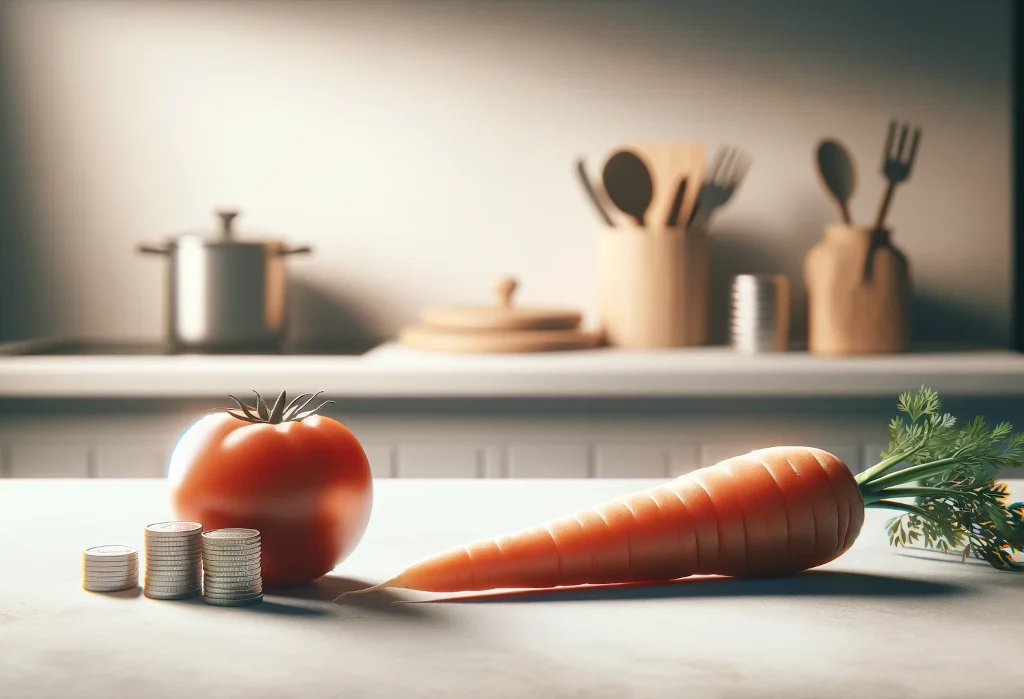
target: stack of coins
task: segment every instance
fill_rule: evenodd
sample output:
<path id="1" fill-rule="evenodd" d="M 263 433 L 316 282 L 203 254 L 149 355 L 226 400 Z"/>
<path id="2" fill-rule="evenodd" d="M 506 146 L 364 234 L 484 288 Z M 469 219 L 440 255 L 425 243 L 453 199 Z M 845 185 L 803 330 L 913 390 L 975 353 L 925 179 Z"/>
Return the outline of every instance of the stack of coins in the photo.
<path id="1" fill-rule="evenodd" d="M 261 545 L 260 532 L 254 529 L 230 528 L 209 531 L 202 534 L 202 551 L 204 571 L 203 580 L 203 598 L 208 604 L 222 606 L 243 606 L 262 602 Z"/>
<path id="2" fill-rule="evenodd" d="M 144 594 L 152 599 L 169 600 L 185 599 L 197 595 L 201 589 L 201 540 L 202 524 L 194 522 L 163 522 L 148 525 L 145 530 L 146 574 L 144 585 Z"/>
<path id="3" fill-rule="evenodd" d="M 105 545 L 89 548 L 83 552 L 83 589 L 96 592 L 112 592 L 125 590 L 137 587 L 139 580 L 139 571 L 138 548 L 121 545 Z"/>

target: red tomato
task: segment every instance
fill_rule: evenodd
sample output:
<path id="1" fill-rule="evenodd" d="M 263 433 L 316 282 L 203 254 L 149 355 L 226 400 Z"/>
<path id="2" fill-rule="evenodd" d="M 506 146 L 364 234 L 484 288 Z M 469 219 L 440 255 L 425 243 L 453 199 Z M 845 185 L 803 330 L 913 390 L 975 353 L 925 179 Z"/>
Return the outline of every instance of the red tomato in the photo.
<path id="1" fill-rule="evenodd" d="M 366 530 L 372 507 L 372 478 L 367 458 L 357 438 L 340 422 L 311 412 L 283 422 L 252 422 L 227 412 L 206 416 L 191 426 L 180 439 L 172 455 L 168 477 L 176 518 L 203 523 L 204 530 L 234 527 L 254 528 L 261 532 L 263 581 L 265 588 L 311 581 L 328 573 L 354 550 Z"/>

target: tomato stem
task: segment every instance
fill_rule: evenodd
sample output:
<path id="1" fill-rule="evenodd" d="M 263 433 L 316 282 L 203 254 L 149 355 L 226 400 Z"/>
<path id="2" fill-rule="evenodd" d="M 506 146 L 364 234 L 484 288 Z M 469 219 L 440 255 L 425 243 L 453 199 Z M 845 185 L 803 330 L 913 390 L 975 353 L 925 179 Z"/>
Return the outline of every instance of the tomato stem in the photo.
<path id="1" fill-rule="evenodd" d="M 283 422 L 300 421 L 315 414 L 328 404 L 335 404 L 334 400 L 328 400 L 313 408 L 306 408 L 322 391 L 313 394 L 305 393 L 298 396 L 289 403 L 286 391 L 282 391 L 277 398 L 272 408 L 268 407 L 266 402 L 258 392 L 254 391 L 257 399 L 256 407 L 249 407 L 232 394 L 228 396 L 236 403 L 237 409 L 223 409 L 231 416 L 243 421 L 251 423 L 279 424 Z"/>

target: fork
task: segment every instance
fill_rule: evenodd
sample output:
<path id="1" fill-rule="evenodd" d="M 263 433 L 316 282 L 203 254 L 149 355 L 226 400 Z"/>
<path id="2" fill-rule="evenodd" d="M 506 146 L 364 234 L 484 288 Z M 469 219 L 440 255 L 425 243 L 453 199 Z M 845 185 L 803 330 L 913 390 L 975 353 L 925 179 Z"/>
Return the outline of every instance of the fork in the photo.
<path id="1" fill-rule="evenodd" d="M 750 168 L 751 160 L 749 156 L 737 147 L 723 146 L 717 150 L 710 166 L 708 178 L 703 182 L 698 194 L 696 203 L 686 226 L 691 227 L 699 220 L 701 225 L 707 225 L 713 211 L 727 203 L 734 193 Z"/>
<path id="2" fill-rule="evenodd" d="M 903 124 L 900 130 L 898 145 L 895 150 L 893 146 L 898 125 L 897 120 L 892 120 L 889 127 L 883 160 L 882 171 L 888 182 L 888 186 L 878 212 L 875 225 L 875 231 L 882 228 L 891 203 L 896 185 L 908 179 L 915 160 L 921 132 L 921 128 L 915 128 L 908 151 L 906 147 L 909 125 Z"/>

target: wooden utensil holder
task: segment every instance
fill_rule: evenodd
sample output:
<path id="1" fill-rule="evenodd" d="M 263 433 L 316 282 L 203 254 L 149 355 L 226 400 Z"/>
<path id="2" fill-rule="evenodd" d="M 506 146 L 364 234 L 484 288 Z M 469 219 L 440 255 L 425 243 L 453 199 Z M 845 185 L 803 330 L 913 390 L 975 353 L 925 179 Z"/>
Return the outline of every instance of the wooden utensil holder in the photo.
<path id="1" fill-rule="evenodd" d="M 807 295 L 808 329 L 808 348 L 811 353 L 821 355 L 859 355 L 901 353 L 907 350 L 909 341 L 911 281 L 909 264 L 902 252 L 892 243 L 889 230 L 874 230 L 870 227 L 835 224 L 827 227 L 824 238 L 811 249 L 805 258 L 804 279 Z"/>
<path id="2" fill-rule="evenodd" d="M 707 340 L 708 248 L 707 233 L 703 228 L 681 229 L 623 227 L 603 228 L 599 233 L 598 256 L 598 315 L 606 344 L 622 348 L 647 349 L 701 345 Z"/>

